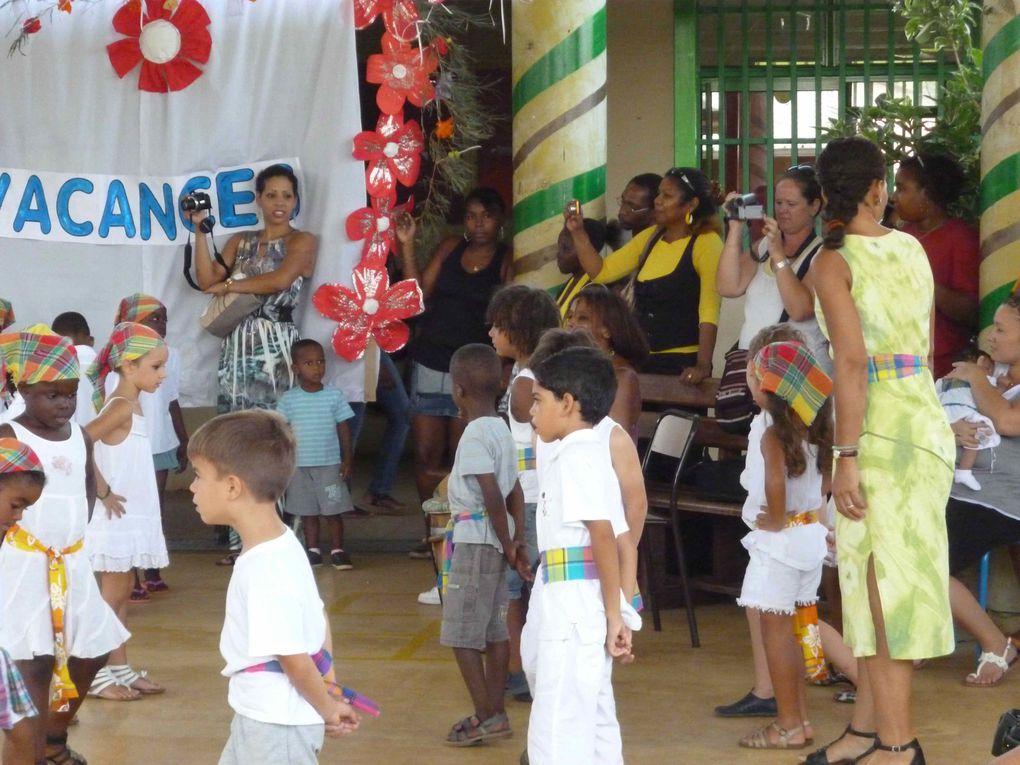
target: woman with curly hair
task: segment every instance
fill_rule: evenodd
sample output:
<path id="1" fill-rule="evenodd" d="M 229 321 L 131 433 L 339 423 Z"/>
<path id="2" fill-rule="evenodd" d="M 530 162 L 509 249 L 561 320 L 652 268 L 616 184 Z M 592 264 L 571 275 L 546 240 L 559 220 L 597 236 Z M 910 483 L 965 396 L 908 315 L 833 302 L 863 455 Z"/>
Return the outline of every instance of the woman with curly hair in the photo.
<path id="1" fill-rule="evenodd" d="M 851 724 L 840 738 L 807 758 L 809 765 L 854 761 L 872 765 L 896 763 L 924 764 L 924 756 L 912 729 L 910 700 L 913 661 L 947 654 L 955 649 L 949 598 L 949 569 L 945 509 L 953 477 L 955 450 L 952 432 L 936 397 L 930 365 L 935 304 L 932 273 L 923 249 L 914 236 L 886 228 L 880 223 L 887 201 L 885 158 L 877 146 L 860 136 L 833 140 L 819 156 L 817 168 L 824 195 L 825 246 L 812 266 L 822 328 L 831 342 L 834 364 L 835 433 L 832 496 L 838 513 L 836 532 L 845 640 L 859 661 L 858 695 Z"/>

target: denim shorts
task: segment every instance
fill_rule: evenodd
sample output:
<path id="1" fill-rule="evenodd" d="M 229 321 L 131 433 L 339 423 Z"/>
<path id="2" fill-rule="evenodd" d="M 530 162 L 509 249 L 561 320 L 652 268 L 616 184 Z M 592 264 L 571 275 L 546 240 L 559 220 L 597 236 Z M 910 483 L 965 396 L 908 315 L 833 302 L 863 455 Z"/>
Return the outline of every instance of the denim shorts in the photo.
<path id="1" fill-rule="evenodd" d="M 154 467 L 156 471 L 168 470 L 176 470 L 180 467 L 177 458 L 177 448 L 176 448 L 157 454 L 153 455 Z"/>
<path id="2" fill-rule="evenodd" d="M 459 410 L 452 398 L 452 381 L 449 373 L 438 371 L 414 362 L 412 366 L 410 392 L 411 411 L 413 415 L 423 415 L 439 417 L 459 417 Z"/>

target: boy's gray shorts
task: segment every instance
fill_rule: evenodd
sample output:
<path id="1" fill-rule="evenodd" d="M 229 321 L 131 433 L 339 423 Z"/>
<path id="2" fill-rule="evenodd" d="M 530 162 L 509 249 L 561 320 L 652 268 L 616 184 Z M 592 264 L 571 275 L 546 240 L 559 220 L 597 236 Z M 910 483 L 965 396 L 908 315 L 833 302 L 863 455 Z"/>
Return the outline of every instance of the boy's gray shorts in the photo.
<path id="1" fill-rule="evenodd" d="M 235 712 L 231 725 L 230 735 L 219 760 L 220 765 L 318 765 L 318 755 L 323 747 L 325 724 L 301 725 L 284 725 L 260 722 Z"/>

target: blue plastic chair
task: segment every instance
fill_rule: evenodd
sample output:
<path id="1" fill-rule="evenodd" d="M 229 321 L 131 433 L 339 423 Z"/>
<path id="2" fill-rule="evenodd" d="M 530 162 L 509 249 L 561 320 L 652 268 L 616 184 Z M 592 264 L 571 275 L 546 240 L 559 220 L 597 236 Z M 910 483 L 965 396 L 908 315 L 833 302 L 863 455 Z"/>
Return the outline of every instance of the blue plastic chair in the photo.
<path id="1" fill-rule="evenodd" d="M 987 610 L 988 606 L 989 575 L 990 565 L 990 551 L 984 554 L 979 563 L 978 582 L 978 601 L 982 609 Z M 980 644 L 976 646 L 976 656 L 980 659 L 981 649 Z"/>

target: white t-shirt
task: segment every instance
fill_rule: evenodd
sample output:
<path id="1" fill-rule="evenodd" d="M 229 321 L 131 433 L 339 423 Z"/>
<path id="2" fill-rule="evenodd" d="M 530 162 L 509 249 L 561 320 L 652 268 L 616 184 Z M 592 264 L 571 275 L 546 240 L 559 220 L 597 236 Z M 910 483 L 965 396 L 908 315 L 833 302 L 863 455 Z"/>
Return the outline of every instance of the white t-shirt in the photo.
<path id="1" fill-rule="evenodd" d="M 169 413 L 169 404 L 179 398 L 180 374 L 180 353 L 174 348 L 168 346 L 168 357 L 166 365 L 166 377 L 155 393 L 139 392 L 139 402 L 149 430 L 149 436 L 153 456 L 176 449 L 180 442 L 173 427 L 173 423 Z M 107 397 L 111 395 L 119 382 L 119 374 L 112 372 L 106 377 L 105 392 Z"/>
<path id="2" fill-rule="evenodd" d="M 507 424 L 499 417 L 491 416 L 478 418 L 468 423 L 460 440 L 448 484 L 448 497 L 451 514 L 485 511 L 485 505 L 477 475 L 494 474 L 501 493 L 504 498 L 510 494 L 518 478 L 515 446 Z M 453 540 L 455 544 L 463 543 L 488 544 L 503 552 L 490 520 L 486 518 L 478 521 L 460 521 L 455 524 Z M 508 516 L 509 528 L 512 536 L 514 528 L 513 520 Z"/>
<path id="3" fill-rule="evenodd" d="M 285 725 L 306 725 L 323 723 L 321 716 L 300 694 L 284 673 L 265 671 L 246 673 L 241 670 L 254 665 L 273 660 L 282 655 L 315 654 L 323 647 L 326 636 L 324 609 L 305 551 L 289 529 L 278 537 L 250 548 L 237 558 L 227 591 L 225 620 L 220 639 L 220 651 L 227 664 L 221 674 L 230 678 L 228 696 L 229 705 L 237 713 L 261 722 Z"/>
<path id="4" fill-rule="evenodd" d="M 97 352 L 89 345 L 76 345 L 75 347 L 80 367 L 80 376 L 78 388 L 76 409 L 73 419 L 79 426 L 84 427 L 90 423 L 97 416 L 92 399 L 94 387 L 87 375 L 87 371 L 96 358 Z"/>

